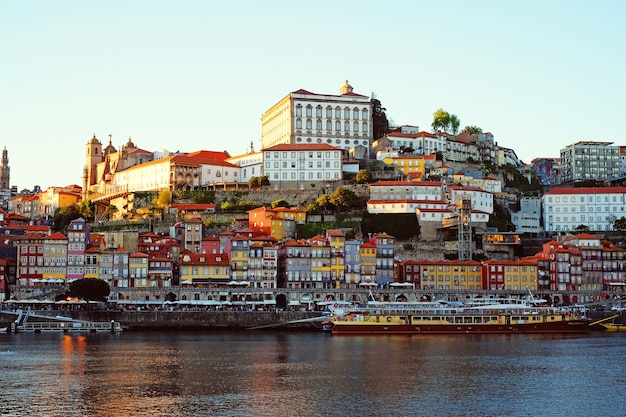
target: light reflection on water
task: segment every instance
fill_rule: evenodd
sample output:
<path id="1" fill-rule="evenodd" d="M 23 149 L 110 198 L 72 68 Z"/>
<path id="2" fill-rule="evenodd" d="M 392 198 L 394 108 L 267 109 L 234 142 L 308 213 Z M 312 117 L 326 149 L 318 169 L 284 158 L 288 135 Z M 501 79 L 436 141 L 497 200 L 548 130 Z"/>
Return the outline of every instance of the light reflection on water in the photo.
<path id="1" fill-rule="evenodd" d="M 407 416 L 421 415 L 442 416 L 587 416 L 591 415 L 622 416 L 626 407 L 624 396 L 615 392 L 626 384 L 626 375 L 622 367 L 626 358 L 626 335 L 601 333 L 579 336 L 556 337 L 530 335 L 476 336 L 380 336 L 336 337 L 315 333 L 129 333 L 119 334 L 64 335 L 60 334 L 32 334 L 0 335 L 0 413 L 4 416 Z"/>

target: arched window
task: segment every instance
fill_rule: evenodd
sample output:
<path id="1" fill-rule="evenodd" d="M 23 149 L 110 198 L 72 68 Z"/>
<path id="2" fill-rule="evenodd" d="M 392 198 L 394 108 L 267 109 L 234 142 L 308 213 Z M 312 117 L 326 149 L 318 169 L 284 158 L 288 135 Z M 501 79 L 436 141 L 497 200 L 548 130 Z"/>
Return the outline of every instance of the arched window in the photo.
<path id="1" fill-rule="evenodd" d="M 368 120 L 368 111 L 365 107 L 362 111 L 361 115 L 362 120 Z"/>
<path id="2" fill-rule="evenodd" d="M 296 129 L 302 129 L 302 121 L 299 117 L 297 120 L 296 118 Z"/>
<path id="3" fill-rule="evenodd" d="M 358 108 L 354 108 L 353 111 L 353 119 L 358 120 L 359 118 L 359 110 Z"/>
<path id="4" fill-rule="evenodd" d="M 345 119 L 349 119 L 350 117 L 350 109 L 347 107 L 345 107 L 344 110 L 344 117 Z"/>
<path id="5" fill-rule="evenodd" d="M 306 120 L 306 128 L 307 130 L 311 130 L 312 128 L 312 121 L 310 118 Z"/>
<path id="6" fill-rule="evenodd" d="M 367 133 L 369 132 L 368 123 L 369 122 L 364 121 L 362 124 L 362 132 Z"/>
<path id="7" fill-rule="evenodd" d="M 322 128 L 322 121 L 321 119 L 317 119 L 316 122 L 316 128 L 317 130 L 321 130 Z"/>
<path id="8" fill-rule="evenodd" d="M 311 105 L 307 105 L 306 110 L 306 116 L 308 117 L 312 117 L 312 107 Z"/>
<path id="9" fill-rule="evenodd" d="M 335 125 L 335 129 L 336 131 L 340 131 L 341 129 L 341 122 L 338 120 L 336 120 Z"/>
<path id="10" fill-rule="evenodd" d="M 326 117 L 328 118 L 332 118 L 332 108 L 331 106 L 327 106 L 326 109 Z"/>
<path id="11" fill-rule="evenodd" d="M 301 117 L 302 115 L 302 107 L 299 103 L 297 106 L 296 104 L 296 115 L 297 117 Z"/>
<path id="12" fill-rule="evenodd" d="M 335 110 L 335 118 L 341 118 L 341 111 L 340 107 L 336 107 Z"/>
<path id="13" fill-rule="evenodd" d="M 355 120 L 353 123 L 353 128 L 354 132 L 358 132 L 359 130 L 359 122 Z"/>
<path id="14" fill-rule="evenodd" d="M 318 105 L 316 108 L 316 117 L 322 117 L 322 109 L 321 105 Z"/>
<path id="15" fill-rule="evenodd" d="M 326 124 L 326 130 L 331 131 L 332 129 L 332 121 L 329 119 L 327 119 Z"/>
<path id="16" fill-rule="evenodd" d="M 344 130 L 347 132 L 351 131 L 350 130 L 350 123 L 349 121 L 345 121 L 344 126 Z"/>

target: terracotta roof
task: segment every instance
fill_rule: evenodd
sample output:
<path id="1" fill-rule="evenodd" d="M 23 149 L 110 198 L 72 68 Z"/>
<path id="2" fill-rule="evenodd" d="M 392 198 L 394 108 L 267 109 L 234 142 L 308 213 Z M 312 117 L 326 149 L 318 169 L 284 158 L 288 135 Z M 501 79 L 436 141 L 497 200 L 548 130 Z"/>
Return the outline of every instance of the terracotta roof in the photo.
<path id="1" fill-rule="evenodd" d="M 441 187 L 443 182 L 438 182 L 432 181 L 434 182 L 424 181 L 377 181 L 369 186 L 432 186 Z"/>
<path id="2" fill-rule="evenodd" d="M 67 240 L 67 237 L 60 232 L 56 232 L 46 237 L 46 240 Z"/>
<path id="3" fill-rule="evenodd" d="M 626 194 L 626 187 L 582 187 L 578 188 L 555 188 L 547 192 L 543 195 L 560 194 Z"/>
<path id="4" fill-rule="evenodd" d="M 342 149 L 326 144 L 319 144 L 279 144 L 262 150 L 267 151 L 305 151 L 312 150 L 310 151 L 327 150 L 340 150 Z"/>

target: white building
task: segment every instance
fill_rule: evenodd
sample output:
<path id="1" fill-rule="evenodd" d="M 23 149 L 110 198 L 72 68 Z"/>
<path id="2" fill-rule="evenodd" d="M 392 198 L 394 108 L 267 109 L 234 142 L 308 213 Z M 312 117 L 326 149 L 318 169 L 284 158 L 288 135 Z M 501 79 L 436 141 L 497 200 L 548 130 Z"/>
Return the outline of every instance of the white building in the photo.
<path id="1" fill-rule="evenodd" d="M 264 167 L 264 175 L 268 177 L 271 186 L 275 189 L 311 189 L 311 185 L 321 188 L 325 184 L 329 184 L 342 179 L 342 154 L 341 149 L 327 144 L 281 144 L 263 149 Z"/>
<path id="2" fill-rule="evenodd" d="M 428 200 L 443 201 L 443 184 L 440 182 L 426 182 L 404 181 L 379 181 L 369 185 L 370 195 L 370 200 Z"/>
<path id="3" fill-rule="evenodd" d="M 560 150 L 560 156 L 561 169 L 560 173 L 561 183 L 576 181 L 593 180 L 609 180 L 610 178 L 619 176 L 621 168 L 620 153 L 620 147 L 609 142 L 578 141 Z"/>
<path id="4" fill-rule="evenodd" d="M 359 145 L 369 148 L 372 140 L 373 131 L 372 122 L 372 108 L 370 98 L 353 92 L 352 88 L 346 81 L 340 90 L 340 95 L 329 95 L 317 94 L 301 89 L 289 94 L 265 112 L 262 116 L 262 130 L 261 137 L 263 150 L 281 144 L 323 144 L 335 146 L 347 152 L 352 148 Z"/>
<path id="5" fill-rule="evenodd" d="M 542 200 L 544 227 L 546 231 L 574 231 L 580 225 L 588 226 L 590 231 L 603 231 L 612 230 L 614 221 L 626 216 L 625 204 L 626 200 L 626 187 L 611 187 L 607 188 L 595 187 L 583 187 L 579 188 L 555 188 L 545 193 Z"/>
<path id="6" fill-rule="evenodd" d="M 247 183 L 251 178 L 263 176 L 263 152 L 253 152 L 252 152 L 228 158 L 226 162 L 239 166 L 239 183 Z"/>
<path id="7" fill-rule="evenodd" d="M 521 233 L 527 233 L 536 234 L 541 231 L 541 197 L 520 197 L 520 211 L 511 213 L 511 221 L 516 227 L 516 232 Z"/>
<path id="8" fill-rule="evenodd" d="M 472 202 L 472 211 L 476 210 L 491 215 L 494 211 L 494 200 L 493 193 L 475 187 L 449 186 L 447 197 L 450 204 L 456 206 L 461 199 L 470 199 Z"/>

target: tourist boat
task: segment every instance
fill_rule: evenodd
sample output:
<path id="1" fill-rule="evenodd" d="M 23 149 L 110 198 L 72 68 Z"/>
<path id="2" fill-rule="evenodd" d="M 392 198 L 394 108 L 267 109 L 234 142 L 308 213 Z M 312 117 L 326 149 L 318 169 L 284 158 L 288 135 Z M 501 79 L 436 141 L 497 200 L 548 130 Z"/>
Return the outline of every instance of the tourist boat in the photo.
<path id="1" fill-rule="evenodd" d="M 590 320 L 580 313 L 562 308 L 544 306 L 534 300 L 499 300 L 479 303 L 420 302 L 416 303 L 393 303 L 371 302 L 361 308 L 334 308 L 329 320 L 332 335 L 356 334 L 502 334 L 525 333 L 583 333 L 588 331 Z"/>

